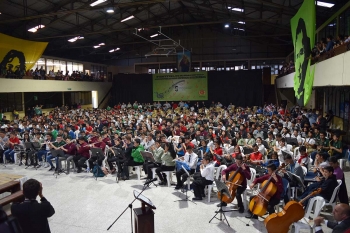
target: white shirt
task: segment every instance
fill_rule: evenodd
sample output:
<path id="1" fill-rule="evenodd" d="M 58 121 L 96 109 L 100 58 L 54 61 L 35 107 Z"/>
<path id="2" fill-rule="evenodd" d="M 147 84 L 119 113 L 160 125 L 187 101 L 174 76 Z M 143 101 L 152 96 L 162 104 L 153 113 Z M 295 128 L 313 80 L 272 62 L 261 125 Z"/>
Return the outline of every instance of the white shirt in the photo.
<path id="1" fill-rule="evenodd" d="M 156 142 L 152 139 L 151 141 L 145 141 L 144 144 L 144 149 L 147 150 Z"/>
<path id="2" fill-rule="evenodd" d="M 187 151 L 186 154 L 184 156 L 184 161 L 191 169 L 195 169 L 197 165 L 197 161 L 198 155 L 192 152 L 190 155 Z"/>
<path id="3" fill-rule="evenodd" d="M 201 176 L 205 178 L 207 180 L 213 181 L 214 179 L 214 163 L 210 163 L 206 165 L 204 169 L 201 169 Z"/>

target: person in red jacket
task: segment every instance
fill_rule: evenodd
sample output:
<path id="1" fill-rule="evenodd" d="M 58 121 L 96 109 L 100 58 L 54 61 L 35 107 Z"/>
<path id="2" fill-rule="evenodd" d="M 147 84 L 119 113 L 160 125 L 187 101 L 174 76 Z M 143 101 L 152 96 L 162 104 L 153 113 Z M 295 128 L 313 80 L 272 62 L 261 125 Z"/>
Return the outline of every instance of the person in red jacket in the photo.
<path id="1" fill-rule="evenodd" d="M 261 161 L 263 157 L 263 155 L 258 151 L 258 147 L 259 148 L 257 144 L 255 144 L 251 147 L 253 147 L 253 151 L 250 155 L 249 153 L 249 160 L 252 161 Z"/>
<path id="2" fill-rule="evenodd" d="M 73 159 L 74 162 L 77 169 L 77 173 L 81 173 L 82 169 L 82 167 L 87 167 L 85 164 L 86 160 L 88 160 L 90 156 L 89 154 L 90 146 L 86 143 L 84 138 L 83 137 L 79 137 L 78 141 L 79 145 L 77 145 L 77 150 L 78 148 L 77 154 Z"/>
<path id="3" fill-rule="evenodd" d="M 258 183 L 262 183 L 272 177 L 271 181 L 276 185 L 277 189 L 276 193 L 271 197 L 268 203 L 268 207 L 267 209 L 269 213 L 270 214 L 275 213 L 275 211 L 274 207 L 280 203 L 281 195 L 283 191 L 283 185 L 282 178 L 278 175 L 276 175 L 275 170 L 276 172 L 277 168 L 275 164 L 270 164 L 267 166 L 268 174 L 265 175 L 261 177 L 255 179 L 250 186 L 251 190 Z M 257 219 L 258 217 L 259 216 L 255 215 L 249 210 L 247 215 L 246 218 L 253 218 Z M 255 197 L 251 197 L 250 200 L 251 200 Z"/>
<path id="4" fill-rule="evenodd" d="M 214 147 L 215 145 L 214 151 L 211 147 L 210 150 L 213 155 L 213 160 L 215 163 L 215 167 L 219 167 L 220 165 L 220 160 L 219 162 L 218 157 L 222 157 L 223 153 L 223 151 L 218 141 L 214 141 Z"/>
<path id="5" fill-rule="evenodd" d="M 10 138 L 7 144 L 8 144 L 8 149 L 5 151 L 4 152 L 5 157 L 10 163 L 14 163 L 14 154 L 15 154 L 14 150 L 14 146 L 21 144 L 17 136 L 16 138 L 16 134 L 15 132 L 11 132 L 10 134 Z"/>
<path id="6" fill-rule="evenodd" d="M 238 209 L 234 209 L 239 211 L 239 213 L 243 213 L 244 212 L 244 208 L 242 200 L 242 196 L 241 196 L 246 189 L 247 185 L 247 180 L 251 179 L 251 174 L 249 166 L 243 163 L 243 158 L 241 154 L 237 154 L 235 158 L 235 163 L 230 166 L 222 171 L 222 179 L 224 182 L 229 179 L 229 175 L 232 171 L 233 173 L 239 169 L 241 169 L 239 171 L 240 175 L 244 177 L 244 179 L 242 183 L 237 187 L 236 193 L 236 197 L 238 205 Z M 223 202 L 219 204 L 218 203 L 218 207 L 223 206 L 227 206 L 227 203 Z"/>

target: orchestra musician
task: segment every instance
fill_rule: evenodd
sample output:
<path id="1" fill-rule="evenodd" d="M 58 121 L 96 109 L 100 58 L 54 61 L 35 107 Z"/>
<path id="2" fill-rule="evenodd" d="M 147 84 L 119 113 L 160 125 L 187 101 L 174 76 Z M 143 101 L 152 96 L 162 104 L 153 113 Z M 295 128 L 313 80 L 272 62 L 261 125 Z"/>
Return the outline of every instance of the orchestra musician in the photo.
<path id="1" fill-rule="evenodd" d="M 102 166 L 102 163 L 105 157 L 104 154 L 99 155 L 97 154 L 93 155 L 91 155 L 90 159 L 88 161 L 90 169 L 94 168 L 93 167 L 93 163 L 96 161 L 97 161 L 99 166 Z M 90 144 L 90 148 L 100 148 L 102 151 L 104 153 L 106 145 L 101 135 L 98 136 L 98 141 L 92 144 Z"/>
<path id="2" fill-rule="evenodd" d="M 274 172 L 278 169 L 277 168 L 275 164 L 271 163 L 267 167 L 268 174 L 265 175 L 261 177 L 255 179 L 250 186 L 252 190 L 257 183 L 262 183 L 272 177 L 271 181 L 276 185 L 277 189 L 276 193 L 271 197 L 268 203 L 268 207 L 267 209 L 270 215 L 271 214 L 275 212 L 275 211 L 274 207 L 280 203 L 281 193 L 282 195 L 283 189 L 283 185 L 282 178 Z M 248 216 L 247 214 L 246 218 L 252 218 L 256 219 L 259 217 L 255 215 L 250 211 L 248 211 Z M 249 198 L 253 200 L 253 197 Z"/>
<path id="3" fill-rule="evenodd" d="M 308 186 L 304 192 L 301 196 L 297 197 L 297 200 L 301 200 L 307 196 L 313 191 L 318 188 L 321 188 L 321 192 L 316 196 L 320 196 L 323 197 L 326 201 L 330 200 L 334 190 L 337 187 L 338 183 L 336 177 L 333 173 L 334 173 L 334 168 L 330 166 L 325 166 L 327 167 L 321 168 L 320 169 L 321 174 L 322 172 L 323 178 L 318 177 L 318 176 L 314 179 L 318 182 L 316 182 Z M 306 206 L 307 206 L 308 202 L 308 200 L 307 200 L 302 203 Z"/>
<path id="4" fill-rule="evenodd" d="M 164 143 L 164 153 L 161 158 L 162 164 L 161 166 L 156 169 L 156 172 L 160 181 L 159 185 L 167 185 L 167 181 L 166 174 L 161 172 L 166 171 L 173 171 L 175 167 L 175 162 L 173 161 L 176 157 L 176 153 L 173 147 L 172 143 Z"/>
<path id="5" fill-rule="evenodd" d="M 328 151 L 329 149 L 329 140 L 326 136 L 324 131 L 321 131 L 320 134 L 320 139 L 316 141 L 317 147 L 317 151 L 313 151 L 312 153 L 309 153 L 312 160 L 312 165 L 314 165 L 316 155 L 318 152 L 327 153 L 328 157 L 329 157 Z"/>
<path id="6" fill-rule="evenodd" d="M 14 153 L 15 155 L 14 147 L 15 145 L 19 145 L 20 143 L 19 139 L 14 131 L 13 130 L 10 134 L 10 137 L 7 143 L 7 145 L 8 149 L 4 151 L 5 158 L 10 162 L 8 163 L 14 163 Z"/>
<path id="7" fill-rule="evenodd" d="M 0 133 L 0 158 L 3 158 L 3 154 L 8 144 L 8 142 L 9 138 L 5 135 L 5 131 L 1 130 Z"/>
<path id="8" fill-rule="evenodd" d="M 60 155 L 55 158 L 56 162 L 56 167 L 58 171 L 62 171 L 61 167 L 60 158 L 60 157 L 64 157 L 62 158 L 66 159 L 66 171 L 68 175 L 70 172 L 70 164 L 77 152 L 77 148 L 74 142 L 75 140 L 73 141 L 68 138 L 64 141 L 67 143 L 59 148 L 64 152 L 63 156 Z"/>
<path id="9" fill-rule="evenodd" d="M 164 149 L 162 148 L 161 143 L 160 141 L 156 141 L 155 144 L 150 147 L 149 150 L 153 155 L 155 162 L 151 162 L 145 163 L 143 165 L 144 171 L 147 176 L 147 180 L 149 180 L 153 178 L 152 168 L 156 168 L 161 166 L 162 162 L 162 160 L 161 159 L 164 153 Z"/>
<path id="10" fill-rule="evenodd" d="M 144 149 L 142 145 L 140 145 L 140 139 L 134 139 L 133 147 L 131 151 L 131 155 L 130 157 L 126 157 L 126 159 L 128 159 L 125 163 L 124 161 L 122 172 L 122 179 L 125 180 L 129 180 L 129 171 L 128 166 L 138 166 L 143 165 L 144 161 L 144 159 L 140 152 L 140 151 L 144 151 Z M 125 144 L 127 145 L 131 144 L 130 137 L 129 135 L 125 136 Z"/>
<path id="11" fill-rule="evenodd" d="M 77 173 L 81 173 L 83 167 L 85 168 L 87 167 L 85 163 L 89 158 L 90 157 L 89 152 L 90 148 L 86 142 L 84 137 L 79 137 L 78 140 L 77 150 L 77 154 L 74 158 L 73 156 L 73 161 L 75 164 L 76 169 L 77 167 Z"/>
<path id="12" fill-rule="evenodd" d="M 110 147 L 112 146 L 112 142 L 108 134 L 106 133 L 101 133 L 103 139 L 102 140 L 104 143 Z"/>
<path id="13" fill-rule="evenodd" d="M 64 156 L 64 152 L 60 147 L 65 145 L 67 143 L 63 140 L 62 135 L 57 135 L 56 141 L 54 142 L 49 144 L 50 149 L 51 151 L 51 154 L 47 156 L 47 161 L 51 167 L 49 170 L 50 171 L 57 169 L 53 166 L 52 159 L 57 156 L 63 157 Z M 52 152 L 55 151 L 56 151 L 57 154 L 53 153 Z"/>
<path id="14" fill-rule="evenodd" d="M 110 173 L 113 174 L 116 172 L 116 168 L 114 168 L 113 163 L 114 162 L 116 162 L 118 169 L 118 177 L 120 177 L 120 174 L 122 169 L 121 165 L 124 161 L 125 160 L 124 155 L 124 151 L 122 150 L 123 144 L 122 146 L 122 142 L 119 137 L 115 137 L 114 140 L 114 146 L 111 148 L 110 149 L 113 156 L 109 156 L 109 157 L 107 160 L 107 162 L 110 168 Z M 119 148 L 120 154 L 121 156 L 115 154 L 115 150 L 118 150 Z"/>
<path id="15" fill-rule="evenodd" d="M 42 166 L 42 163 L 43 155 L 46 162 L 46 158 L 47 154 L 50 150 L 50 143 L 54 142 L 53 141 L 52 136 L 50 133 L 47 133 L 46 136 L 46 138 L 42 144 L 42 148 L 37 153 L 37 158 L 39 161 L 39 165 L 36 167 L 38 168 Z M 44 167 L 49 167 L 47 166 L 46 166 Z"/>
<path id="16" fill-rule="evenodd" d="M 342 151 L 343 153 L 342 147 L 342 143 L 339 139 L 339 134 L 334 134 L 333 136 L 333 140 L 330 142 L 329 147 L 332 152 L 332 155 L 330 156 L 335 156 L 337 159 L 341 159 L 343 156 Z"/>
<path id="17" fill-rule="evenodd" d="M 244 178 L 243 182 L 241 184 L 237 189 L 236 192 L 236 196 L 235 198 L 237 199 L 238 209 L 239 213 L 243 213 L 244 211 L 244 206 L 242 200 L 242 196 L 241 196 L 246 189 L 247 187 L 247 180 L 251 179 L 251 174 L 249 166 L 248 166 L 244 163 L 243 162 L 243 156 L 239 154 L 240 155 L 236 155 L 235 159 L 235 163 L 230 166 L 222 171 L 222 179 L 225 183 L 228 179 L 229 175 L 230 172 L 234 172 L 235 171 L 239 168 L 241 168 L 239 172 Z M 218 207 L 223 206 L 227 206 L 227 203 L 223 202 L 222 202 L 218 204 Z"/>
<path id="18" fill-rule="evenodd" d="M 194 192 L 194 198 L 192 198 L 193 201 L 200 200 L 204 197 L 205 197 L 204 190 L 204 189 L 206 185 L 210 185 L 213 183 L 214 177 L 214 164 L 212 161 L 210 156 L 205 156 L 202 161 L 202 163 L 200 167 L 200 176 L 197 176 L 192 183 L 192 185 Z M 210 193 L 207 194 L 210 195 Z"/>
<path id="19" fill-rule="evenodd" d="M 241 151 L 241 147 L 237 145 L 236 145 L 234 149 L 234 154 L 233 152 L 230 156 L 229 154 L 225 155 L 224 156 L 224 157 L 227 162 L 228 167 L 229 165 L 233 164 L 233 162 L 237 155 L 242 155 Z"/>
<path id="20" fill-rule="evenodd" d="M 257 144 L 253 144 L 252 149 L 253 147 L 253 152 L 247 156 L 249 156 L 248 160 L 249 159 L 251 161 L 261 161 L 263 157 L 262 153 L 259 150 L 259 148 Z"/>
<path id="21" fill-rule="evenodd" d="M 181 160 L 191 169 L 188 171 L 190 174 L 194 174 L 196 166 L 198 156 L 197 154 L 193 152 L 193 147 L 190 145 L 189 144 L 186 148 L 186 152 L 184 156 L 179 158 Z M 176 172 L 176 174 L 177 184 L 175 188 L 176 190 L 181 189 L 185 181 L 187 180 L 188 176 L 182 167 L 181 169 Z"/>

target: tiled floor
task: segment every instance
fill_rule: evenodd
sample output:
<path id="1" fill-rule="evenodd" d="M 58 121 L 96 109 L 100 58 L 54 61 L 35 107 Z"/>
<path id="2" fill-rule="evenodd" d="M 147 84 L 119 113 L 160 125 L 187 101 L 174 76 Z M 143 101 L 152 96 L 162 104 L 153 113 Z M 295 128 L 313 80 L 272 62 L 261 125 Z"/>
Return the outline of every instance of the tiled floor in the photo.
<path id="1" fill-rule="evenodd" d="M 8 165 L 5 169 L 0 165 L 1 172 L 25 175 L 29 178 L 34 178 L 43 183 L 43 195 L 51 202 L 55 209 L 56 213 L 49 220 L 52 233 L 119 232 L 131 232 L 130 227 L 130 212 L 129 208 L 108 232 L 107 229 L 113 222 L 123 211 L 133 199 L 133 190 L 138 190 L 142 189 L 144 181 L 140 181 L 136 180 L 136 175 L 131 176 L 131 180 L 116 182 L 114 176 L 109 176 L 95 180 L 91 174 L 83 173 L 78 174 L 72 173 L 68 175 L 62 174 L 56 178 L 44 168 L 37 170 L 30 168 L 26 170 L 22 167 L 12 165 Z M 195 203 L 189 202 L 176 202 L 185 195 L 180 192 L 174 190 L 173 188 L 152 186 L 143 193 L 143 194 L 151 200 L 157 208 L 155 211 L 155 231 L 159 233 L 172 232 L 210 233 L 215 232 L 266 232 L 262 219 L 258 220 L 252 220 L 250 226 L 246 226 L 248 219 L 244 218 L 244 214 L 240 214 L 237 212 L 228 213 L 227 215 L 230 226 L 229 228 L 226 223 L 214 219 L 211 224 L 209 222 L 217 208 L 218 201 L 215 194 L 213 196 L 211 202 L 207 204 L 207 200 Z M 139 207 L 140 203 L 137 200 L 132 207 Z M 190 192 L 188 196 L 193 197 L 193 193 Z M 330 232 L 327 228 L 324 232 Z"/>

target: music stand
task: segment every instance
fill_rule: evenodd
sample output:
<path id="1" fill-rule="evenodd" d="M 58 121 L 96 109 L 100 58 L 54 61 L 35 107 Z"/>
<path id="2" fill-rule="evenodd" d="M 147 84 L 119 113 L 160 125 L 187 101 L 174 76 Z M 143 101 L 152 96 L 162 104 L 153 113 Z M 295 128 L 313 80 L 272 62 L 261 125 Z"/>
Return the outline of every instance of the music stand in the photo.
<path id="1" fill-rule="evenodd" d="M 225 212 L 231 212 L 234 210 L 223 210 L 222 207 L 221 202 L 222 204 L 222 199 L 223 195 L 225 195 L 229 197 L 229 198 L 233 198 L 232 197 L 225 183 L 222 182 L 216 179 L 214 180 L 216 184 L 218 190 L 220 190 L 221 194 L 220 205 L 220 209 L 217 211 L 215 211 L 215 215 L 213 216 L 209 222 L 210 223 L 215 218 L 221 221 L 223 220 L 222 216 L 224 216 L 224 221 L 225 219 L 227 224 L 230 228 L 230 226 L 226 217 Z M 220 214 L 220 218 L 215 217 L 219 214 Z"/>
<path id="2" fill-rule="evenodd" d="M 145 200 L 149 200 L 147 203 L 147 204 L 151 209 L 153 206 L 155 210 L 155 206 L 152 203 L 148 198 L 144 197 L 145 196 L 140 197 L 143 192 L 149 187 L 151 183 L 150 183 L 146 185 L 145 185 L 140 193 L 136 196 L 135 195 L 136 194 L 134 190 L 134 195 L 135 197 L 134 199 L 124 210 L 117 218 L 108 228 L 107 231 L 116 223 L 121 216 L 125 213 L 128 208 L 130 208 L 130 212 L 131 216 L 130 221 L 131 219 L 131 232 L 133 233 L 133 228 L 132 211 L 133 203 L 138 199 L 140 200 L 141 198 Z"/>
<path id="3" fill-rule="evenodd" d="M 187 194 L 188 190 L 188 187 L 185 186 L 189 184 L 184 185 L 186 184 L 184 184 L 181 190 L 182 193 L 186 192 L 185 193 L 185 199 L 177 200 L 173 202 L 182 201 L 187 201 L 185 202 L 189 201 L 197 205 L 196 203 L 189 199 Z M 181 165 L 182 168 L 188 176 L 189 178 L 190 176 L 190 175 L 188 171 L 187 171 L 183 165 Z"/>
<path id="4" fill-rule="evenodd" d="M 155 163 L 155 161 L 154 157 L 152 153 L 147 151 L 140 151 L 140 152 L 143 157 L 145 161 L 152 161 L 150 162 Z"/>
<path id="5" fill-rule="evenodd" d="M 28 163 L 29 154 L 28 154 L 30 151 L 34 151 L 35 150 L 31 142 L 24 142 L 24 146 L 27 154 L 26 158 L 26 164 L 27 164 L 25 168 L 26 169 L 30 166 L 33 166 L 37 171 L 37 169 L 34 165 L 34 163 L 30 157 L 30 165 Z"/>
<path id="6" fill-rule="evenodd" d="M 95 162 L 93 163 L 95 166 L 99 166 L 98 163 L 98 161 L 101 155 L 104 156 L 104 154 L 101 148 L 90 148 L 91 153 L 91 157 L 90 159 L 95 156 L 97 157 Z M 97 180 L 98 171 L 96 168 L 96 175 L 94 172 L 93 175 L 95 176 L 95 180 Z M 92 169 L 91 167 L 90 169 Z"/>
<path id="7" fill-rule="evenodd" d="M 295 192 L 294 197 L 297 197 L 297 188 L 301 188 L 301 191 L 304 192 L 305 188 L 304 182 L 302 181 L 300 177 L 295 174 L 291 173 L 292 172 L 287 171 L 287 173 L 291 180 L 299 186 L 297 187 L 293 187 L 295 188 Z M 291 188 L 293 188 L 292 186 Z"/>
<path id="8" fill-rule="evenodd" d="M 56 157 L 59 161 L 59 157 L 61 150 L 51 150 L 51 154 L 56 160 Z M 60 175 L 60 173 L 63 173 L 67 175 L 67 173 L 60 169 L 57 168 L 59 167 L 57 167 L 53 174 L 53 176 L 54 174 L 56 179 L 57 179 L 57 175 Z"/>
<path id="9" fill-rule="evenodd" d="M 299 145 L 297 139 L 296 138 L 286 137 L 288 138 L 284 138 L 286 139 L 286 143 L 291 145 L 298 146 Z"/>

